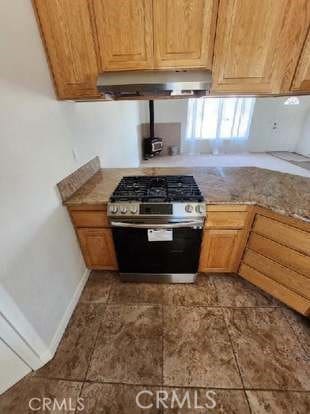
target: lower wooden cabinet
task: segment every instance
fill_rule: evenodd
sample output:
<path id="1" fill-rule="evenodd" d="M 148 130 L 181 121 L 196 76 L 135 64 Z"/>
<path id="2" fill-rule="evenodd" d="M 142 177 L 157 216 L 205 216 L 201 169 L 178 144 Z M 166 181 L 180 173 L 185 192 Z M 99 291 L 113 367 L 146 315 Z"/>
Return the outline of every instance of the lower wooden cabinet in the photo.
<path id="1" fill-rule="evenodd" d="M 78 228 L 77 231 L 82 251 L 87 267 L 91 269 L 117 270 L 117 261 L 115 253 L 113 239 L 111 230 L 107 228 Z"/>
<path id="2" fill-rule="evenodd" d="M 96 211 L 97 210 L 86 211 L 76 210 L 70 212 L 72 222 L 76 228 L 108 228 L 109 224 L 106 210 Z"/>
<path id="3" fill-rule="evenodd" d="M 276 242 L 268 238 L 262 236 L 253 232 L 252 232 L 247 245 L 248 248 L 278 263 L 299 273 L 309 277 L 310 275 L 310 256 L 301 253 L 296 250 Z"/>
<path id="4" fill-rule="evenodd" d="M 284 217 L 260 208 L 256 208 L 256 214 L 251 234 L 248 240 L 245 253 L 242 259 L 241 265 L 238 273 L 244 278 L 281 301 L 298 312 L 307 316 L 310 314 L 310 224 L 296 219 Z"/>
<path id="5" fill-rule="evenodd" d="M 252 250 L 247 249 L 245 253 L 242 261 L 246 266 L 256 270 L 263 274 L 267 277 L 306 298 L 310 301 L 310 278 L 299 273 L 294 270 L 279 263 Z"/>
<path id="6" fill-rule="evenodd" d="M 250 282 L 279 300 L 283 302 L 290 307 L 294 309 L 298 312 L 306 316 L 310 316 L 310 301 L 304 297 L 298 294 L 290 288 L 287 287 L 281 283 L 279 283 L 264 274 L 253 268 L 249 266 L 244 263 L 242 263 L 239 270 L 239 275 Z"/>
<path id="7" fill-rule="evenodd" d="M 205 230 L 204 232 L 203 241 L 201 249 L 201 253 L 199 270 L 203 272 L 233 272 L 237 271 L 243 250 L 245 239 L 246 231 L 242 230 L 218 229 L 214 230 Z"/>
<path id="8" fill-rule="evenodd" d="M 248 211 L 228 211 L 230 212 L 222 211 L 216 211 L 214 212 L 208 212 L 208 215 L 205 227 L 208 228 L 237 229 L 241 229 L 247 226 L 248 216 Z"/>

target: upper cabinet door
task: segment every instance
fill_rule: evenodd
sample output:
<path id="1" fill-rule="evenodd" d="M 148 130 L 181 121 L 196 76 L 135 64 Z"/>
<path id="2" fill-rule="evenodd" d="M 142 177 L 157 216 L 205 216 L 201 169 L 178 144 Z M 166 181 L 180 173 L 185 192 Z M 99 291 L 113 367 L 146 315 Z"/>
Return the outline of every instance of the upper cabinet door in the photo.
<path id="1" fill-rule="evenodd" d="M 153 35 L 152 12 L 152 0 L 93 0 L 94 16 L 96 25 L 101 71 L 109 71 L 143 69 L 149 69 L 153 67 Z"/>
<path id="2" fill-rule="evenodd" d="M 296 66 L 309 27 L 310 11 L 310 0 L 220 0 L 216 37 L 213 73 L 213 92 L 244 93 L 277 93 L 289 91 Z"/>
<path id="3" fill-rule="evenodd" d="M 154 31 L 155 53 L 155 67 L 160 68 L 194 68 L 199 67 L 211 69 L 212 65 L 214 38 L 218 0 L 153 0 L 154 16 Z"/>
<path id="4" fill-rule="evenodd" d="M 299 62 L 297 68 L 292 86 L 292 91 L 310 92 L 310 31 L 309 31 Z"/>
<path id="5" fill-rule="evenodd" d="M 89 6 L 89 0 L 34 0 L 34 4 L 37 12 L 49 60 L 55 83 L 58 96 L 61 99 L 90 98 L 95 98 L 99 96 L 96 87 L 96 79 L 98 72 Z"/>

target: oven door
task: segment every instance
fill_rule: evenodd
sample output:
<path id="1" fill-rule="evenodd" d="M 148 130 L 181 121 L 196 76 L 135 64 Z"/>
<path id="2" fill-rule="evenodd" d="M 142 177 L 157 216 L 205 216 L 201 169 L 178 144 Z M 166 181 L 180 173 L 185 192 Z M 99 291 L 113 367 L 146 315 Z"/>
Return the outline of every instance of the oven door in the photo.
<path id="1" fill-rule="evenodd" d="M 113 235 L 120 272 L 122 280 L 130 281 L 173 282 L 177 282 L 186 283 L 194 281 L 198 270 L 203 227 L 203 221 L 199 220 L 195 221 L 191 221 L 172 223 L 145 223 L 111 222 Z"/>

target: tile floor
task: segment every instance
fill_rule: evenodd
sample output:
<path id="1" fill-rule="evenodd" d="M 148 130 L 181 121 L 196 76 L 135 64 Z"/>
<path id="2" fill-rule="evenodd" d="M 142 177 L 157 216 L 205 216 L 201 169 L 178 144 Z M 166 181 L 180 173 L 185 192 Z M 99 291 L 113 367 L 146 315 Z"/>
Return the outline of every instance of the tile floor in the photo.
<path id="1" fill-rule="evenodd" d="M 0 414 L 22 414 L 36 412 L 104 414 L 180 413 L 185 414 L 219 413 L 236 414 L 262 414 L 273 413 L 305 414 L 310 412 L 310 321 L 298 315 L 236 275 L 200 275 L 196 285 L 174 285 L 120 284 L 116 273 L 102 272 L 93 272 L 84 290 L 54 359 L 44 367 L 27 377 L 0 397 Z M 28 407 L 29 399 L 42 397 L 62 402 L 65 398 L 66 405 L 53 411 L 41 410 L 31 411 Z M 135 402 L 137 393 L 148 390 L 139 401 L 148 409 L 138 408 Z M 163 404 L 156 408 L 156 396 L 164 398 Z M 202 408 L 205 403 L 213 405 L 215 400 L 216 408 Z M 177 408 L 177 400 L 181 401 L 184 397 L 183 408 Z M 206 389 L 211 393 L 212 401 L 206 397 Z"/>

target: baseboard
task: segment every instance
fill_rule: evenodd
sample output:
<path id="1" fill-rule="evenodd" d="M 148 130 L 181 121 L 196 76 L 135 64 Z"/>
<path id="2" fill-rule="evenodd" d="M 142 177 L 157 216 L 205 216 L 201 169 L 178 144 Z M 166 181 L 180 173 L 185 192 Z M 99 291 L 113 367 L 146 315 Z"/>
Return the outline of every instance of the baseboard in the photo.
<path id="1" fill-rule="evenodd" d="M 67 326 L 78 302 L 84 287 L 88 279 L 90 273 L 90 269 L 86 269 L 75 291 L 71 301 L 68 306 L 62 319 L 57 329 L 49 346 L 47 351 L 42 355 L 40 357 L 42 364 L 41 366 L 45 365 L 49 361 L 53 358 Z"/>

